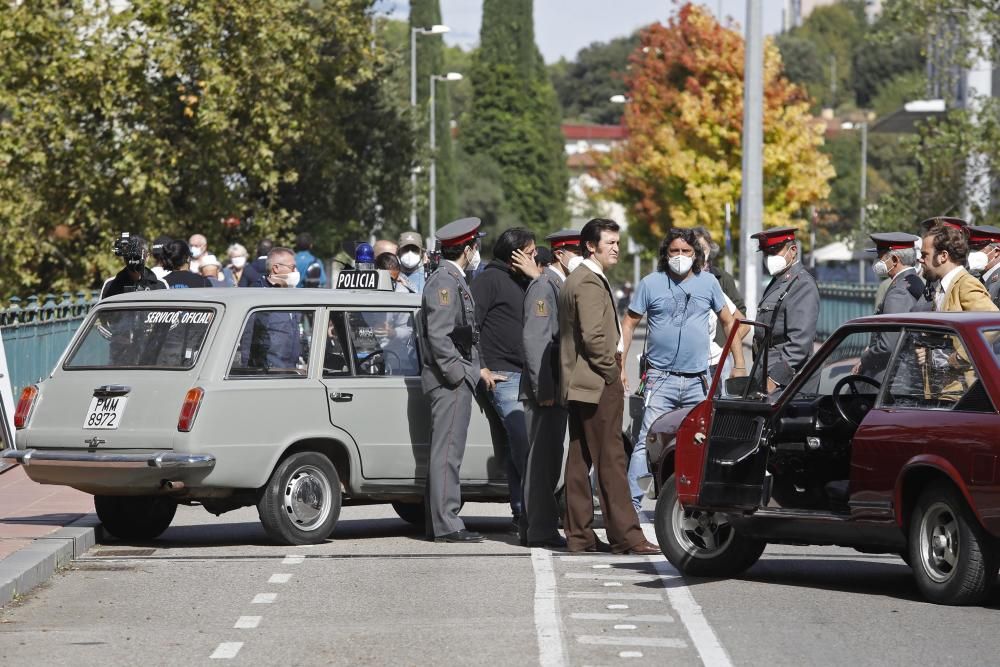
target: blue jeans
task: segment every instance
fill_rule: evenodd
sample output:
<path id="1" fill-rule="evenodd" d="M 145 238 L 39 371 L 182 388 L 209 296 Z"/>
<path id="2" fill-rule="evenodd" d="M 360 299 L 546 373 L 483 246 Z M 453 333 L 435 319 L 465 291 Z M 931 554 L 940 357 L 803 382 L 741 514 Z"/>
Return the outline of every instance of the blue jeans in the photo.
<path id="1" fill-rule="evenodd" d="M 640 508 L 643 495 L 637 481 L 639 477 L 649 474 L 648 462 L 646 452 L 646 436 L 652 424 L 664 413 L 679 408 L 693 406 L 705 399 L 706 392 L 701 378 L 670 375 L 663 371 L 650 368 L 647 372 L 644 396 L 645 407 L 643 413 L 642 425 L 629 462 L 628 476 L 631 495 L 637 512 Z"/>
<path id="2" fill-rule="evenodd" d="M 507 435 L 509 447 L 507 459 L 507 473 L 511 510 L 514 515 L 520 515 L 523 511 L 524 502 L 523 491 L 523 483 L 527 463 L 528 445 L 527 427 L 523 404 L 518 398 L 521 376 L 520 372 L 496 371 L 496 374 L 507 376 L 508 380 L 497 382 L 494 391 L 490 392 L 491 401 L 502 422 Z"/>

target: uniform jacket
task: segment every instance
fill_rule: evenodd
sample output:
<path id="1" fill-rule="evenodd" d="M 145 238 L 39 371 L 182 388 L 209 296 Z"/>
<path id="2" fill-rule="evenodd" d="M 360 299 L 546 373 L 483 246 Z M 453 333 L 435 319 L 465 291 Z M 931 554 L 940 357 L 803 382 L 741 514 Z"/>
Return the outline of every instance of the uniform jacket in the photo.
<path id="1" fill-rule="evenodd" d="M 881 302 L 875 310 L 876 315 L 884 314 L 907 313 L 913 311 L 914 307 L 923 296 L 925 282 L 911 269 L 906 269 L 892 278 Z M 883 373 L 898 339 L 898 334 L 874 332 L 868 347 L 861 356 L 862 373 Z"/>
<path id="2" fill-rule="evenodd" d="M 985 279 L 984 284 L 994 304 L 1000 306 L 1000 269 L 996 269 L 990 276 Z"/>
<path id="3" fill-rule="evenodd" d="M 963 268 L 952 281 L 945 295 L 941 311 L 946 312 L 979 311 L 999 311 L 992 301 L 988 292 L 981 282 Z"/>
<path id="4" fill-rule="evenodd" d="M 784 272 L 773 278 L 765 289 L 757 309 L 757 320 L 769 325 L 773 322 L 771 345 L 768 351 L 768 376 L 780 385 L 787 385 L 798 370 L 802 368 L 812 354 L 819 312 L 819 292 L 815 281 L 801 262 L 796 262 Z M 759 346 L 763 341 L 764 331 L 758 326 L 755 330 L 755 345 Z"/>
<path id="5" fill-rule="evenodd" d="M 463 274 L 453 263 L 443 260 L 437 270 L 427 279 L 422 295 L 421 313 L 423 324 L 424 355 L 421 376 L 425 393 L 442 386 L 453 388 L 465 380 L 474 392 L 481 369 L 477 346 L 471 346 L 471 359 L 465 359 L 450 336 L 457 326 L 475 325 L 475 305 L 471 292 Z"/>
<path id="6" fill-rule="evenodd" d="M 585 264 L 582 264 L 569 275 L 559 295 L 560 368 L 560 402 L 575 401 L 598 404 L 604 386 L 620 380 L 620 369 L 617 356 L 619 333 L 615 303 L 610 289 L 605 281 Z"/>
<path id="7" fill-rule="evenodd" d="M 523 328 L 522 341 L 524 357 L 524 365 L 521 377 L 519 399 L 524 400 L 530 399 L 537 402 L 552 401 L 559 399 L 560 342 L 558 308 L 559 295 L 563 285 L 563 279 L 552 269 L 547 268 L 528 286 L 523 305 Z"/>

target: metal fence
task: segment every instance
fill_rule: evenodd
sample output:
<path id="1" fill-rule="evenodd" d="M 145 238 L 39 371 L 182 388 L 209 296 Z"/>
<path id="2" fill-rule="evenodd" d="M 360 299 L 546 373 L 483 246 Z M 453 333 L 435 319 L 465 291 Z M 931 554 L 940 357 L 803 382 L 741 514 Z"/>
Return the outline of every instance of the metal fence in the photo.
<path id="1" fill-rule="evenodd" d="M 878 288 L 878 284 L 824 283 L 819 283 L 820 299 L 820 311 L 817 326 L 817 340 L 824 341 L 841 325 L 851 319 L 874 314 L 875 306 L 875 299 Z"/>
<path id="2" fill-rule="evenodd" d="M 14 297 L 9 300 L 9 306 L 0 311 L 0 328 L 15 400 L 23 387 L 38 381 L 49 374 L 89 310 L 98 300 L 99 292 L 81 292 L 74 294 L 66 292 L 59 295 L 31 296 L 24 300 Z"/>

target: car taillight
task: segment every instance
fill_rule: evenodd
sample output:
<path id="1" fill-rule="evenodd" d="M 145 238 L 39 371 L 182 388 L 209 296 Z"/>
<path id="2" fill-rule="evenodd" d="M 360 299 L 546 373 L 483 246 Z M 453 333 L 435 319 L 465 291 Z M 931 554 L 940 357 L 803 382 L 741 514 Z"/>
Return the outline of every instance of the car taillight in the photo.
<path id="1" fill-rule="evenodd" d="M 204 395 L 204 390 L 198 386 L 189 390 L 186 394 L 180 413 L 177 426 L 178 431 L 183 432 L 188 432 L 193 428 L 194 422 L 199 410 L 202 399 Z"/>
<path id="2" fill-rule="evenodd" d="M 30 418 L 34 405 L 35 400 L 39 393 L 37 385 L 31 385 L 24 388 L 20 397 L 14 416 L 14 424 L 16 429 L 21 429 L 25 428 Z"/>

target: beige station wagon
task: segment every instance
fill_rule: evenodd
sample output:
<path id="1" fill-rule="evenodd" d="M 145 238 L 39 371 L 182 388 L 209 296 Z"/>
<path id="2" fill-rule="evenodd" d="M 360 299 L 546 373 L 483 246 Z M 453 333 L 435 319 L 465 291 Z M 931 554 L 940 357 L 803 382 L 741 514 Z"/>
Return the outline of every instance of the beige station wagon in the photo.
<path id="1" fill-rule="evenodd" d="M 24 390 L 16 412 L 17 448 L 3 451 L 3 458 L 20 461 L 31 478 L 39 483 L 67 485 L 94 495 L 97 514 L 111 534 L 127 539 L 153 539 L 168 528 L 178 504 L 200 504 L 214 514 L 256 504 L 264 528 L 274 540 L 289 544 L 318 543 L 330 537 L 343 503 L 391 502 L 401 518 L 421 525 L 430 424 L 429 402 L 421 389 L 417 320 L 420 296 L 383 291 L 211 288 L 132 293 L 106 299 L 92 311 L 47 379 Z M 474 409 L 462 471 L 463 498 L 480 501 L 507 501 L 504 452 L 494 451 L 486 416 Z"/>

